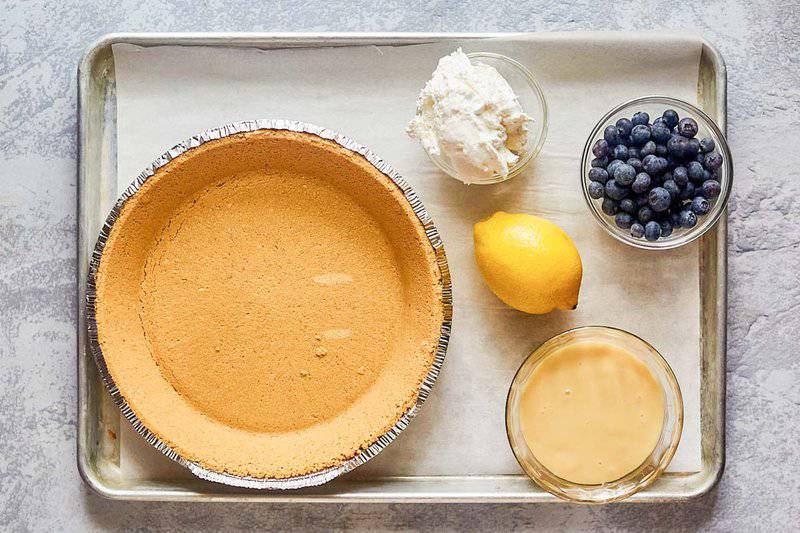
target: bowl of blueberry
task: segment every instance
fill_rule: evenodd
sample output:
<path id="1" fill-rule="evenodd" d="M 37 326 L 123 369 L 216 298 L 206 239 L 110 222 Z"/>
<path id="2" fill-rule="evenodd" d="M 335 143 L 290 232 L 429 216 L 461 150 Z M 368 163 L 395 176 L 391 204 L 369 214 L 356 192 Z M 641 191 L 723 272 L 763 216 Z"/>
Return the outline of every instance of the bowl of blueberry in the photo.
<path id="1" fill-rule="evenodd" d="M 715 225 L 724 212 L 730 193 L 733 175 L 731 155 L 724 135 L 710 117 L 691 104 L 674 98 L 659 96 L 648 96 L 626 102 L 614 108 L 597 123 L 586 143 L 581 164 L 581 179 L 584 196 L 596 220 L 615 238 L 636 247 L 648 249 L 672 249 L 695 240 Z"/>

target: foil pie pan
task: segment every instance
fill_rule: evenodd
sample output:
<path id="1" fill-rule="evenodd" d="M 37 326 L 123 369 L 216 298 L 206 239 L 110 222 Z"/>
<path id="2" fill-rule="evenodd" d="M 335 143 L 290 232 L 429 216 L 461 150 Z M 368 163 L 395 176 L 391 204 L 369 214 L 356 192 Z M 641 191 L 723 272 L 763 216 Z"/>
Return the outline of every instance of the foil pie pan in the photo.
<path id="1" fill-rule="evenodd" d="M 106 219 L 98 237 L 89 265 L 86 296 L 86 317 L 89 345 L 103 382 L 123 415 L 140 435 L 160 452 L 188 469 L 199 478 L 236 487 L 273 490 L 296 489 L 323 484 L 363 464 L 387 447 L 407 426 L 415 416 L 430 393 L 443 364 L 450 336 L 452 316 L 452 286 L 444 247 L 437 229 L 416 193 L 397 171 L 367 148 L 332 130 L 302 122 L 280 119 L 244 121 L 205 131 L 186 140 L 161 155 L 132 182 L 119 198 Z M 349 459 L 336 466 L 300 476 L 285 478 L 260 478 L 234 475 L 209 469 L 196 462 L 186 459 L 155 435 L 140 421 L 119 390 L 108 369 L 99 343 L 96 316 L 96 276 L 107 239 L 124 205 L 156 171 L 180 155 L 207 142 L 232 135 L 260 130 L 281 130 L 312 134 L 335 143 L 348 150 L 362 156 L 399 188 L 424 228 L 428 240 L 434 251 L 441 278 L 442 288 L 443 321 L 433 363 L 419 388 L 417 400 L 389 430 Z"/>

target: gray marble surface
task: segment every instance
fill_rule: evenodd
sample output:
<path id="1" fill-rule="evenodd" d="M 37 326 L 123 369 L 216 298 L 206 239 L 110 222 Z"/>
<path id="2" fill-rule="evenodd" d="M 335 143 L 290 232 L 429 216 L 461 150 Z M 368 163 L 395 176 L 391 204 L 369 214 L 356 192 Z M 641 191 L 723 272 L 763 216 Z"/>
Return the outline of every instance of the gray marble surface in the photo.
<path id="1" fill-rule="evenodd" d="M 800 5 L 797 0 L 717 0 L 688 4 L 650 0 L 634 2 L 465 0 L 460 2 L 349 1 L 97 0 L 0 0 L 0 241 L 0 530 L 160 529 L 173 530 L 271 528 L 285 530 L 341 529 L 540 530 L 652 530 L 787 531 L 800 529 L 800 364 L 797 357 L 800 321 L 800 87 Z M 727 467 L 719 487 L 700 500 L 678 505 L 620 505 L 598 508 L 551 505 L 328 505 L 180 504 L 109 502 L 96 497 L 83 486 L 75 466 L 76 406 L 75 362 L 76 226 L 76 64 L 84 48 L 99 35 L 115 31 L 327 31 L 527 31 L 688 28 L 703 32 L 721 50 L 729 68 L 729 137 L 735 157 L 736 181 L 730 212 L 729 277 Z"/>

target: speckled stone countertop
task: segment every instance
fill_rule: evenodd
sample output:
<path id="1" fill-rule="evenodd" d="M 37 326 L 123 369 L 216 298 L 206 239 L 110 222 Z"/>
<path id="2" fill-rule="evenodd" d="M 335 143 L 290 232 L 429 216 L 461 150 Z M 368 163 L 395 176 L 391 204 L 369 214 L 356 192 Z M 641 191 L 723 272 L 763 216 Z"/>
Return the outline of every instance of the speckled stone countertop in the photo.
<path id="1" fill-rule="evenodd" d="M 64 0 L 0 0 L 0 249 L 0 530 L 48 530 L 143 529 L 174 530 L 271 528 L 285 530 L 339 529 L 536 530 L 652 530 L 787 531 L 800 529 L 800 358 L 800 162 L 800 3 L 796 0 L 722 0 L 685 3 L 648 0 L 638 2 L 546 1 L 312 1 Z M 729 81 L 729 136 L 735 159 L 736 182 L 730 207 L 727 438 L 727 468 L 719 486 L 706 497 L 689 503 L 664 505 L 620 505 L 598 508 L 559 505 L 327 505 L 130 503 L 106 501 L 90 493 L 80 480 L 75 464 L 76 412 L 76 65 L 85 47 L 101 34 L 117 31 L 512 31 L 688 29 L 699 30 L 718 47 L 727 62 Z"/>

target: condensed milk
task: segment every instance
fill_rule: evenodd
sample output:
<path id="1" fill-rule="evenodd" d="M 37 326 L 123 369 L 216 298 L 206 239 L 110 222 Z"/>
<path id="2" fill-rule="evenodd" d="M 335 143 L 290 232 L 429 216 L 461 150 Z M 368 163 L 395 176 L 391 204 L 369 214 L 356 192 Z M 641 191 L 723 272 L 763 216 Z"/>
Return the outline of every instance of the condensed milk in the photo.
<path id="1" fill-rule="evenodd" d="M 559 347 L 541 361 L 521 387 L 519 403 L 519 425 L 527 446 L 540 463 L 558 477 L 578 484 L 600 484 L 616 480 L 637 469 L 653 451 L 661 435 L 665 414 L 665 397 L 661 386 L 646 365 L 623 347 L 601 341 L 586 340 Z"/>

